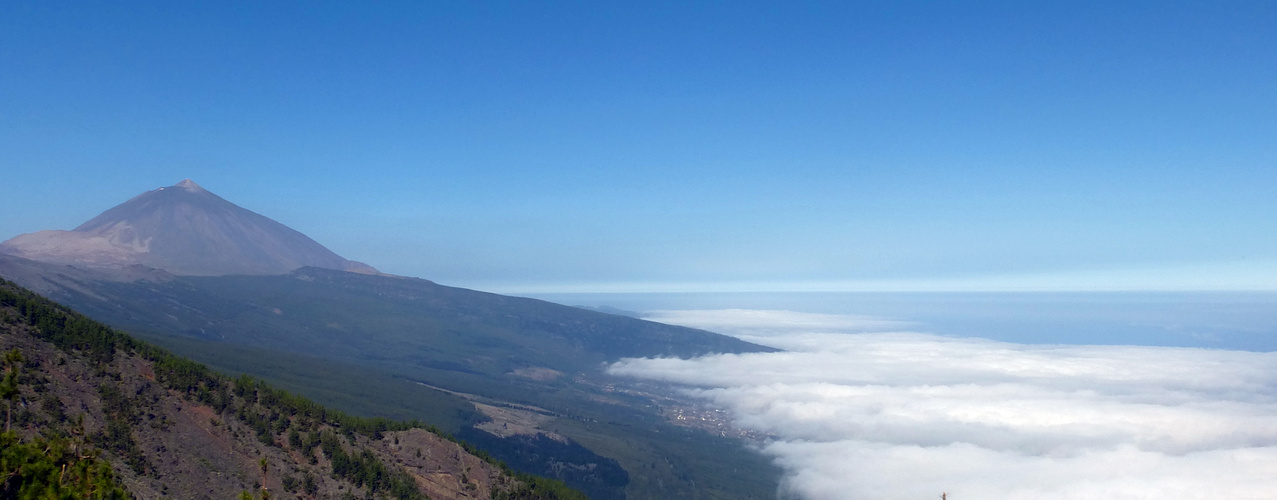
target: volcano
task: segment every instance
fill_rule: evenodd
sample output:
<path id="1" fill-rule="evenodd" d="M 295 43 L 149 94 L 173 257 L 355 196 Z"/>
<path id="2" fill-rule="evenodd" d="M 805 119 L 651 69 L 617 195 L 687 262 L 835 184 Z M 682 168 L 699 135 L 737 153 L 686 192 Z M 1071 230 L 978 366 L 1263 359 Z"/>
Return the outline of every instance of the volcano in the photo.
<path id="1" fill-rule="evenodd" d="M 96 268 L 118 268 L 139 265 L 163 270 L 176 275 L 207 276 L 284 274 L 305 266 L 375 274 L 376 270 L 365 264 L 345 259 L 303 234 L 269 218 L 240 207 L 206 190 L 189 178 L 174 185 L 146 192 L 108 210 L 72 230 L 48 230 L 20 235 L 0 244 L 0 252 L 36 261 Z"/>

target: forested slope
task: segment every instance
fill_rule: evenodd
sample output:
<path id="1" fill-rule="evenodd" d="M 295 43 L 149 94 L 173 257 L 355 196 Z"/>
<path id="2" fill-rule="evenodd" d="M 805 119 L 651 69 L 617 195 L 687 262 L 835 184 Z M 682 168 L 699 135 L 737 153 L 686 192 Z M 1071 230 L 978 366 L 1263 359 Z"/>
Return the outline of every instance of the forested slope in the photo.
<path id="1" fill-rule="evenodd" d="M 585 498 L 558 482 L 516 473 L 423 423 L 361 418 L 333 411 L 245 376 L 232 379 L 112 329 L 6 281 L 0 280 L 0 350 L 4 351 L 4 378 L 0 388 L 5 404 L 0 498 L 322 498 Z"/>
<path id="2" fill-rule="evenodd" d="M 769 349 L 708 332 L 660 324 L 533 300 L 449 287 L 418 279 L 360 275 L 308 267 L 282 276 L 181 277 L 138 266 L 109 272 L 36 262 L 0 254 L 0 275 L 62 302 L 94 318 L 225 373 L 247 373 L 327 406 L 361 415 L 423 420 L 478 444 L 519 471 L 552 476 L 595 498 L 643 500 L 672 498 L 761 499 L 774 497 L 780 470 L 737 437 L 682 427 L 665 414 L 672 405 L 686 404 L 670 388 L 636 385 L 603 372 L 606 363 L 628 356 L 695 356 L 711 352 L 755 352 Z M 533 408 L 539 423 L 499 443 L 472 428 L 492 417 L 477 410 L 476 402 L 503 408 Z M 536 437 L 541 433 L 565 441 L 566 448 Z"/>

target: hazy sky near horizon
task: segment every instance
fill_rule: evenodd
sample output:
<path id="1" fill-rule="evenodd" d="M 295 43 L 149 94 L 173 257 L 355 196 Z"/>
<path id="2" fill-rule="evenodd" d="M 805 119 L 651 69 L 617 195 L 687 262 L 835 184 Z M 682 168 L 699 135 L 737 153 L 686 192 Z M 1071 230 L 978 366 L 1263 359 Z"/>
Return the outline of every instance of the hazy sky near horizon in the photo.
<path id="1" fill-rule="evenodd" d="M 69 229 L 138 193 L 189 178 L 234 203 L 281 221 L 344 255 L 388 272 L 495 290 L 846 289 L 1189 289 L 1277 287 L 1277 140 L 1277 6 L 1269 2 L 553 2 L 378 2 L 114 3 L 56 2 L 6 3 L 0 10 L 0 239 L 43 229 Z"/>

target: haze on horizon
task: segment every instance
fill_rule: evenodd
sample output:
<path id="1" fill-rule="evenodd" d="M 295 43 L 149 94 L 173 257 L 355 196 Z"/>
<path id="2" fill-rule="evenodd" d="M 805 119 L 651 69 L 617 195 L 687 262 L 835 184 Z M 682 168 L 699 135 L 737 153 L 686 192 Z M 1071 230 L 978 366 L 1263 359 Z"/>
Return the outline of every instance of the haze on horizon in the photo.
<path id="1" fill-rule="evenodd" d="M 847 290 L 1271 290 L 1277 287 L 1276 170 L 1274 55 L 1277 51 L 1277 7 L 1265 2 L 896 3 L 824 2 L 749 4 L 340 3 L 211 5 L 60 3 L 10 4 L 0 23 L 0 104 L 1 239 L 44 229 L 69 229 L 133 195 L 189 177 L 239 205 L 282 222 L 341 254 L 389 272 L 498 291 Z"/>

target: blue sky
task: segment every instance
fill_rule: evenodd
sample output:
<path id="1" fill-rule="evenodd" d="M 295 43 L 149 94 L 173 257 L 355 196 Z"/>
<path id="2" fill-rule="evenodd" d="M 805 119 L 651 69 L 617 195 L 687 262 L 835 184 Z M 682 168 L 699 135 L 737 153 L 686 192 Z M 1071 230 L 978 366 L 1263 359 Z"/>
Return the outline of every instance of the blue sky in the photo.
<path id="1" fill-rule="evenodd" d="M 1265 2 L 700 2 L 696 3 L 298 2 L 193 3 L 9 2 L 0 7 L 0 239 L 42 229 L 69 229 L 135 194 L 189 177 L 225 198 L 302 231 L 341 254 L 390 272 L 494 290 L 1231 289 L 1277 289 L 1277 140 L 1277 7 Z"/>

